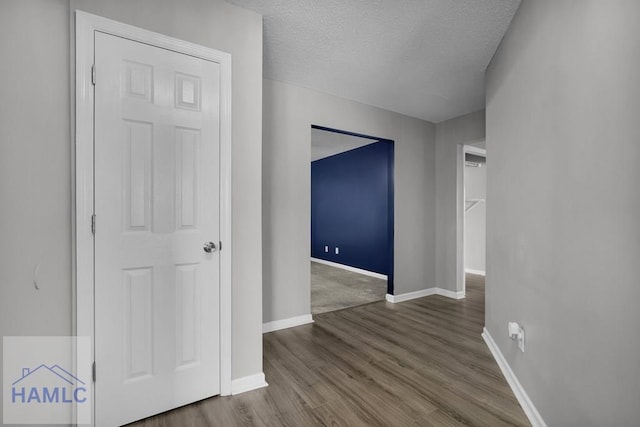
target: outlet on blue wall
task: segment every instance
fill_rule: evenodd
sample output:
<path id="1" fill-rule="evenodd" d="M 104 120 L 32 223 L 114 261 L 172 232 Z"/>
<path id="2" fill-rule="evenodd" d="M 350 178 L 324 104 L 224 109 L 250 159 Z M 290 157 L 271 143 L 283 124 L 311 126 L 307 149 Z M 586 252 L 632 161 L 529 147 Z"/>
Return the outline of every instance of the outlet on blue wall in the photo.
<path id="1" fill-rule="evenodd" d="M 336 155 L 311 162 L 311 253 L 313 257 L 391 276 L 392 272 L 393 236 L 393 142 L 384 140 Z M 325 252 L 325 246 L 329 246 L 329 252 Z M 339 254 L 334 250 L 339 247 Z"/>

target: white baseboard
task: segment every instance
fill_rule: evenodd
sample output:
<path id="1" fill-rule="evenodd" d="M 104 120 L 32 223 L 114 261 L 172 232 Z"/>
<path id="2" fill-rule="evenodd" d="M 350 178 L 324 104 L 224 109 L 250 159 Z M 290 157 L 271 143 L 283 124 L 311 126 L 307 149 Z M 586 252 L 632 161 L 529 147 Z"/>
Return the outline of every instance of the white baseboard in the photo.
<path id="1" fill-rule="evenodd" d="M 508 363 L 487 329 L 486 326 L 483 330 L 482 336 L 517 399 L 531 423 L 533 427 L 547 427 L 547 425 L 513 372 Z"/>
<path id="2" fill-rule="evenodd" d="M 436 288 L 429 288 L 421 290 L 396 295 L 386 294 L 386 301 L 393 303 L 397 303 L 432 295 L 436 294 Z"/>
<path id="3" fill-rule="evenodd" d="M 264 373 L 260 373 L 232 380 L 231 389 L 231 394 L 235 395 L 257 389 L 268 386 L 267 382 L 266 382 Z"/>
<path id="4" fill-rule="evenodd" d="M 315 322 L 314 321 L 311 314 L 304 315 L 295 317 L 263 323 L 263 333 L 271 332 L 283 329 L 289 328 L 306 324 Z"/>
<path id="5" fill-rule="evenodd" d="M 454 299 L 464 299 L 465 297 L 465 292 L 461 291 L 453 291 L 441 288 L 436 288 L 436 294 L 439 295 L 449 298 Z"/>
<path id="6" fill-rule="evenodd" d="M 466 297 L 463 291 L 457 292 L 435 287 L 412 292 L 401 294 L 396 295 L 386 294 L 386 301 L 393 303 L 397 303 L 428 296 L 433 295 L 439 295 L 450 298 L 455 299 L 462 299 Z"/>
<path id="7" fill-rule="evenodd" d="M 311 261 L 342 269 L 380 279 L 387 280 L 387 275 L 382 274 L 345 265 L 312 257 Z"/>
<path id="8" fill-rule="evenodd" d="M 486 276 L 486 271 L 482 270 L 469 269 L 465 269 L 465 272 L 471 274 L 479 275 L 484 276 Z"/>

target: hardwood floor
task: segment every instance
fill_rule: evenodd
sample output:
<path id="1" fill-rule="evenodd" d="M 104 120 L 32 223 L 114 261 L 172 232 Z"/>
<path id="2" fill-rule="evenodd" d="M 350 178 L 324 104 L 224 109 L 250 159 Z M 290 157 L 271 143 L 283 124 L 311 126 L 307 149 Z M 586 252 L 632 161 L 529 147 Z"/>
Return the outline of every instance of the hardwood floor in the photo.
<path id="1" fill-rule="evenodd" d="M 436 426 L 526 426 L 530 425 L 480 335 L 484 322 L 484 277 L 467 276 L 467 299 L 457 301 L 439 296 L 431 296 L 397 304 L 382 301 L 314 316 L 316 323 L 264 334 L 264 369 L 269 387 L 235 396 L 212 398 L 132 424 L 136 426 Z"/>

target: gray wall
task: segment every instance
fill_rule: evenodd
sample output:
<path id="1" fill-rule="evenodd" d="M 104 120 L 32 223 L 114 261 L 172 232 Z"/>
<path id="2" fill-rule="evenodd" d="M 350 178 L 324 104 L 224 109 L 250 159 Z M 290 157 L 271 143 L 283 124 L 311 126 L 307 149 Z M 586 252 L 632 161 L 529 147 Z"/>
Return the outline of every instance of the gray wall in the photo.
<path id="1" fill-rule="evenodd" d="M 36 0 L 30 1 L 8 0 L 0 2 L 0 52 L 3 59 L 0 63 L 0 189 L 0 335 L 69 335 L 71 331 L 71 170 L 69 64 L 69 25 L 68 2 L 63 0 Z M 36 292 L 33 283 L 34 268 L 40 263 L 39 279 L 41 290 Z"/>
<path id="2" fill-rule="evenodd" d="M 313 124 L 395 140 L 395 295 L 435 286 L 435 126 L 430 123 L 332 96 L 270 80 L 264 80 L 263 226 L 264 284 L 263 315 L 266 322 L 310 314 L 310 127 Z"/>
<path id="3" fill-rule="evenodd" d="M 233 58 L 233 243 L 233 377 L 238 378 L 262 371 L 261 170 L 262 71 L 262 21 L 260 16 L 220 1 L 202 0 L 73 1 L 63 0 L 3 0 L 0 4 L 0 52 L 3 58 L 0 67 L 0 216 L 0 335 L 69 335 L 72 331 L 72 204 L 71 77 L 73 54 L 70 48 L 70 26 L 73 22 L 72 13 L 76 8 L 231 53 Z M 40 291 L 35 290 L 32 283 L 34 267 L 40 263 Z"/>
<path id="4" fill-rule="evenodd" d="M 69 112 L 69 25 L 68 2 L 63 0 L 4 1 L 0 2 L 0 81 L 0 195 L 0 336 L 37 335 L 69 335 L 71 331 L 71 173 L 70 164 L 71 154 Z M 36 291 L 33 284 L 34 269 L 40 263 L 39 280 L 41 291 Z"/>
<path id="5" fill-rule="evenodd" d="M 487 221 L 487 265 L 486 326 L 535 405 L 549 426 L 637 426 L 640 415 L 640 342 L 638 330 L 640 323 L 638 265 L 640 258 L 640 143 L 640 28 L 636 20 L 640 14 L 640 2 L 623 0 L 591 1 L 524 0 L 487 73 L 487 150 L 489 154 Z M 506 333 L 508 320 L 520 321 L 526 332 L 526 352 L 521 354 Z"/>
<path id="6" fill-rule="evenodd" d="M 461 249 L 462 230 L 458 226 L 457 199 L 459 174 L 457 166 L 459 151 L 463 144 L 485 139 L 485 111 L 481 110 L 473 113 L 438 123 L 436 128 L 436 245 L 438 249 L 436 253 L 436 282 L 438 287 L 453 291 L 463 291 L 462 287 L 458 288 L 457 283 L 458 270 L 462 272 L 462 265 L 459 270 L 457 266 L 457 251 Z M 460 236 L 460 245 L 458 242 Z"/>
<path id="7" fill-rule="evenodd" d="M 464 268 L 479 271 L 485 271 L 486 257 L 486 202 L 479 202 L 465 213 L 464 234 Z M 487 170 L 486 163 L 478 167 L 465 167 L 464 175 L 465 200 L 476 199 L 486 199 L 486 180 Z"/>

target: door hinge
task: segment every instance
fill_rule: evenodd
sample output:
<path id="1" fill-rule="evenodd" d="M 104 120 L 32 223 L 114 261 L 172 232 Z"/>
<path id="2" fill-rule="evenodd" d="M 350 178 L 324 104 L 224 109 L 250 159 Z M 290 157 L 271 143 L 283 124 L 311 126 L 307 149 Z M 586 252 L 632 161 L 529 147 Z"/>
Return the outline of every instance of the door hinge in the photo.
<path id="1" fill-rule="evenodd" d="M 92 214 L 91 219 L 91 231 L 93 235 L 95 235 L 96 227 L 96 215 L 94 214 Z"/>
<path id="2" fill-rule="evenodd" d="M 91 80 L 93 85 L 97 84 L 96 83 L 96 69 L 95 64 L 92 64 L 91 71 Z"/>
<path id="3" fill-rule="evenodd" d="M 95 360 L 92 365 L 92 379 L 94 383 L 96 380 L 96 365 Z"/>
<path id="4" fill-rule="evenodd" d="M 221 252 L 222 248 L 222 243 L 223 242 L 219 241 L 219 249 Z"/>

